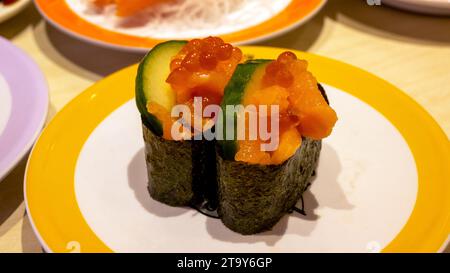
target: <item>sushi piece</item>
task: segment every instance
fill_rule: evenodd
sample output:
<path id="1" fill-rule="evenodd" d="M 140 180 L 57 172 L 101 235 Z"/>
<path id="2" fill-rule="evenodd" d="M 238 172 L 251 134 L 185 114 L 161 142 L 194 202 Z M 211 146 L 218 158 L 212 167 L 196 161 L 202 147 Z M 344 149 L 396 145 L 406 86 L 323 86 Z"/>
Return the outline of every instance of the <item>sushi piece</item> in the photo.
<path id="1" fill-rule="evenodd" d="M 270 230 L 285 214 L 292 210 L 306 189 L 310 178 L 316 168 L 321 148 L 321 139 L 329 136 L 337 120 L 336 112 L 328 105 L 325 93 L 314 77 L 307 69 L 308 63 L 298 59 L 292 52 L 284 52 L 276 61 L 256 60 L 239 65 L 226 88 L 222 104 L 223 117 L 217 122 L 224 130 L 224 140 L 220 141 L 217 153 L 217 175 L 219 198 L 218 214 L 224 224 L 233 231 L 246 235 Z M 246 130 L 250 126 L 248 115 L 237 115 L 233 112 L 227 112 L 226 107 L 232 105 L 278 106 L 279 130 L 273 137 L 278 140 L 278 147 L 274 150 L 265 151 L 260 144 L 268 143 L 258 136 L 255 140 L 237 139 L 237 117 L 245 116 Z M 232 137 L 226 135 L 229 130 L 227 120 L 231 119 L 235 121 L 231 126 L 235 126 Z M 269 120 L 275 118 L 271 113 L 266 113 Z"/>
<path id="2" fill-rule="evenodd" d="M 193 115 L 180 118 L 184 123 L 180 125 L 180 119 L 172 118 L 171 113 L 174 106 L 179 105 L 186 106 L 191 110 L 194 106 L 196 97 L 201 97 L 201 105 L 219 104 L 222 99 L 224 89 L 232 75 L 235 68 L 242 58 L 242 52 L 219 38 L 210 37 L 202 40 L 198 39 L 190 41 L 171 41 L 159 44 L 146 55 L 139 66 L 136 79 L 136 102 L 142 118 L 142 125 L 145 144 L 145 151 L 149 182 L 148 187 L 150 195 L 156 200 L 172 206 L 184 206 L 191 205 L 208 200 L 213 203 L 217 200 L 215 165 L 215 143 L 202 138 L 198 140 L 193 140 L 198 134 L 203 135 L 204 130 L 211 130 L 210 119 L 201 119 L 200 126 L 195 126 L 197 117 Z M 175 126 L 189 129 L 174 135 L 171 128 Z"/>

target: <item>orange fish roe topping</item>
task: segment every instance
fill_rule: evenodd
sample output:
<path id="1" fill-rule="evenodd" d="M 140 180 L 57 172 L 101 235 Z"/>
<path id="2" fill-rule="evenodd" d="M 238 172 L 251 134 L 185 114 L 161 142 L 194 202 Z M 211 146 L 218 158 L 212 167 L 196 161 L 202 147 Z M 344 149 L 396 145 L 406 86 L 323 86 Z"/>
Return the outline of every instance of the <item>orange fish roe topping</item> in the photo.
<path id="1" fill-rule="evenodd" d="M 319 90 L 317 81 L 313 75 L 307 70 L 309 64 L 304 60 L 299 60 L 295 54 L 291 52 L 284 52 L 279 56 L 277 60 L 272 62 L 267 65 L 261 79 L 261 85 L 253 85 L 247 90 L 243 99 L 245 105 L 253 104 L 257 106 L 260 105 L 278 105 L 280 110 L 279 137 L 279 146 L 277 150 L 273 152 L 267 152 L 261 151 L 260 141 L 238 141 L 239 148 L 234 160 L 247 162 L 253 164 L 281 164 L 295 154 L 302 142 L 301 138 L 302 136 L 317 140 L 324 138 L 330 135 L 333 128 L 337 120 L 337 116 L 335 112 L 327 103 Z"/>
<path id="2" fill-rule="evenodd" d="M 182 49 L 178 55 L 174 57 L 170 65 L 171 71 L 167 81 L 176 93 L 177 103 L 186 103 L 196 96 L 200 96 L 206 99 L 206 104 L 220 104 L 222 99 L 225 87 L 232 76 L 237 65 L 241 62 L 243 55 L 240 49 L 232 46 L 233 45 L 224 42 L 221 38 L 215 37 L 209 37 L 204 39 L 196 39 L 192 40 Z"/>
<path id="3" fill-rule="evenodd" d="M 172 88 L 176 95 L 176 103 L 187 105 L 191 110 L 192 117 L 183 117 L 188 124 L 191 124 L 192 134 L 197 133 L 203 129 L 210 119 L 202 119 L 200 123 L 203 128 L 194 128 L 195 120 L 203 117 L 194 117 L 194 97 L 202 97 L 202 103 L 203 109 L 207 106 L 213 104 L 219 105 L 222 99 L 225 87 L 232 76 L 236 67 L 241 61 L 243 57 L 241 50 L 225 42 L 221 38 L 215 37 L 209 37 L 204 39 L 194 39 L 187 43 L 177 55 L 173 57 L 170 66 L 170 73 L 166 81 Z M 162 123 L 163 131 L 163 138 L 172 140 L 171 131 L 172 126 L 176 119 L 172 119 L 169 111 L 157 103 L 152 102 L 147 105 L 148 112 L 154 115 Z"/>

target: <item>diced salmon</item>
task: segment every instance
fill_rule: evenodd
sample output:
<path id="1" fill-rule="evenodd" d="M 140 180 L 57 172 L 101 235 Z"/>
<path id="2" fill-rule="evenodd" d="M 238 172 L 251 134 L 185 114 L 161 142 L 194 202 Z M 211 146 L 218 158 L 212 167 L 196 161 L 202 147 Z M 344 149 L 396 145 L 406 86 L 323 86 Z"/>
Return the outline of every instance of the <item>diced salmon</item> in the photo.
<path id="1" fill-rule="evenodd" d="M 271 163 L 276 165 L 281 164 L 294 155 L 300 147 L 302 142 L 302 138 L 300 134 L 296 128 L 290 128 L 282 133 L 280 138 L 279 145 L 278 149 L 272 153 L 271 159 Z"/>
<path id="2" fill-rule="evenodd" d="M 270 154 L 260 150 L 261 142 L 258 140 L 254 141 L 248 140 L 241 140 L 243 141 L 239 141 L 239 147 L 238 151 L 235 156 L 235 160 L 240 161 L 246 162 L 252 164 L 264 164 L 262 165 L 270 164 L 271 162 Z"/>

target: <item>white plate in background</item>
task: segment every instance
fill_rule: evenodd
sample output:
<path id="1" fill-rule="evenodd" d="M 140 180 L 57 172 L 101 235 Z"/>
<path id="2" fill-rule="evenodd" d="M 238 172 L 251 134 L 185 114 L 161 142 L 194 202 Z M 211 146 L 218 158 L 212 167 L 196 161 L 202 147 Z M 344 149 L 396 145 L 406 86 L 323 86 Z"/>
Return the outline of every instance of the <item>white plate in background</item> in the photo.
<path id="1" fill-rule="evenodd" d="M 432 14 L 443 15 L 450 15 L 450 0 L 382 0 L 382 3 L 398 8 L 416 12 Z"/>

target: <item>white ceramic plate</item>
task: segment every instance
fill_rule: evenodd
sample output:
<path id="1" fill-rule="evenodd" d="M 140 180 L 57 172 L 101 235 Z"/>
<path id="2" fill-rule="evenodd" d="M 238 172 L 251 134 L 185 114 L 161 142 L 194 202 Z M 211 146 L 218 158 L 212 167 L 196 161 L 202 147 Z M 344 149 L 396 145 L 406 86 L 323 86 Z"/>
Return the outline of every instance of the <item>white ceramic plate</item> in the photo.
<path id="1" fill-rule="evenodd" d="M 382 0 L 382 4 L 387 4 L 395 7 L 412 11 L 424 13 L 443 15 L 450 15 L 450 0 Z"/>
<path id="2" fill-rule="evenodd" d="M 339 115 L 340 120 L 331 137 L 325 141 L 318 169 L 318 175 L 305 199 L 307 218 L 294 214 L 283 218 L 273 231 L 249 237 L 240 235 L 229 230 L 219 220 L 205 217 L 196 211 L 188 208 L 173 208 L 152 200 L 147 191 L 147 178 L 140 117 L 133 100 L 116 110 L 101 123 L 88 138 L 78 158 L 75 175 L 75 193 L 82 214 L 91 228 L 109 247 L 118 252 L 203 252 L 208 250 L 218 252 L 269 252 L 277 250 L 284 252 L 309 251 L 316 252 L 328 251 L 365 252 L 377 245 L 380 251 L 392 240 L 405 224 L 414 207 L 418 186 L 415 162 L 408 146 L 394 126 L 374 109 L 342 91 L 325 86 Z M 370 127 L 365 126 L 366 121 L 371 123 Z M 383 201 L 378 200 L 383 195 Z M 399 205 L 397 200 L 403 200 Z"/>
<path id="3" fill-rule="evenodd" d="M 148 193 L 141 120 L 134 101 L 134 83 L 137 66 L 132 66 L 105 79 L 84 92 L 60 112 L 46 128 L 33 150 L 27 167 L 25 193 L 27 208 L 34 228 L 46 250 L 57 252 L 77 251 L 86 252 L 369 252 L 425 252 L 438 251 L 448 237 L 450 209 L 450 145 L 444 133 L 424 110 L 395 87 L 364 71 L 327 58 L 297 51 L 298 56 L 309 61 L 311 70 L 326 87 L 332 106 L 338 112 L 339 120 L 331 137 L 325 138 L 316 179 L 305 195 L 306 217 L 294 214 L 285 216 L 270 232 L 245 237 L 227 229 L 220 220 L 208 218 L 192 209 L 170 207 L 153 200 Z M 253 54 L 259 58 L 276 58 L 283 49 L 243 47 L 244 54 Z"/>

